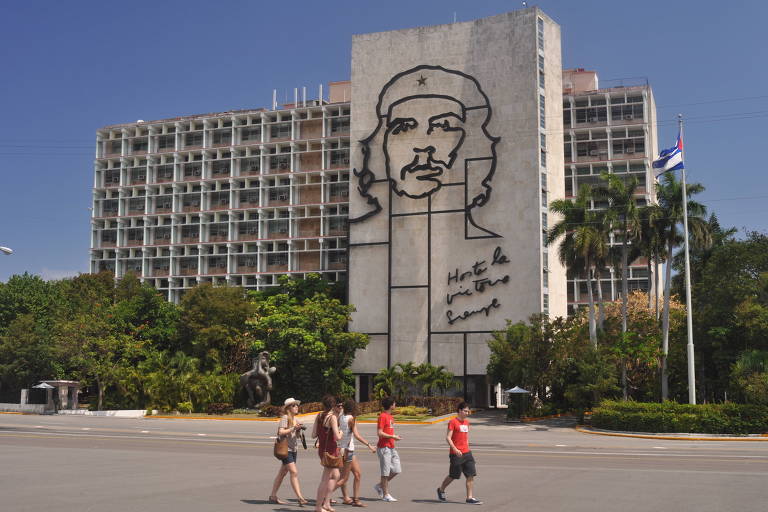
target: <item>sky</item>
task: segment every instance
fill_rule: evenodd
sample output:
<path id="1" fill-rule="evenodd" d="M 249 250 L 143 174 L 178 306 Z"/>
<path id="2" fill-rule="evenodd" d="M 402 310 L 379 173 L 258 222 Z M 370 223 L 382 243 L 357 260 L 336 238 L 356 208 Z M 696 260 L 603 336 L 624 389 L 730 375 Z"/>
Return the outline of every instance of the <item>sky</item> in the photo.
<path id="1" fill-rule="evenodd" d="M 475 0 L 302 1 L 272 2 L 257 0 L 103 2 L 90 0 L 72 2 L 27 0 L 0 4 L 0 244 L 16 251 L 10 256 L 0 254 L 0 282 L 26 271 L 51 280 L 88 272 L 95 131 L 105 125 L 238 109 L 270 107 L 274 88 L 281 102 L 306 85 L 310 97 L 316 97 L 318 84 L 350 79 L 351 35 L 476 19 L 522 8 L 521 1 Z M 703 184 L 707 190 L 698 197 L 727 227 L 764 232 L 768 230 L 768 177 L 762 132 L 768 115 L 768 29 L 768 2 L 668 1 L 543 0 L 534 3 L 562 26 L 563 67 L 580 67 L 598 71 L 603 87 L 618 79 L 647 79 L 654 91 L 658 110 L 660 148 L 673 146 L 677 134 L 676 115 L 683 114 L 685 121 L 685 154 L 689 181 Z"/>

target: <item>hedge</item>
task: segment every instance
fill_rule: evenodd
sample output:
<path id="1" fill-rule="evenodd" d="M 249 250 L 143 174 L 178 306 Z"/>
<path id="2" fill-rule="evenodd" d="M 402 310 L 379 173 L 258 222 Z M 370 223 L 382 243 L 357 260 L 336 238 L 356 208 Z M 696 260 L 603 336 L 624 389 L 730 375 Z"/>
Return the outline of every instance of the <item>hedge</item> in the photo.
<path id="1" fill-rule="evenodd" d="M 401 406 L 411 406 L 428 408 L 433 416 L 441 416 L 447 414 L 455 413 L 457 406 L 462 400 L 461 398 L 451 397 L 408 397 L 404 403 L 397 403 Z M 359 403 L 360 414 L 378 413 L 381 409 L 380 400 Z M 300 404 L 299 409 L 300 414 L 323 411 L 321 402 L 309 402 Z M 261 408 L 261 413 L 265 416 L 279 416 L 281 410 L 281 406 L 269 405 Z"/>
<path id="2" fill-rule="evenodd" d="M 630 401 L 614 401 L 606 400 L 594 409 L 591 418 L 592 426 L 602 429 L 633 432 L 731 434 L 738 435 L 768 433 L 768 406 L 748 404 L 738 404 L 732 403 L 691 405 L 672 402 L 656 403 L 641 403 Z"/>

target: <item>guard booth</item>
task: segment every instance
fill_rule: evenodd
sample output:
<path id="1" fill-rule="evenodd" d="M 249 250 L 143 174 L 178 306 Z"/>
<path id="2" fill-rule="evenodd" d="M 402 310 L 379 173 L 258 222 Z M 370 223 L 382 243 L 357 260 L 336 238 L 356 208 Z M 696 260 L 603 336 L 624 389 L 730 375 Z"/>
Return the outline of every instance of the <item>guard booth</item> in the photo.
<path id="1" fill-rule="evenodd" d="M 530 395 L 530 391 L 524 389 L 517 386 L 504 391 L 508 397 L 507 402 L 508 406 L 507 413 L 507 421 L 515 422 L 519 422 L 522 416 L 525 412 L 527 408 L 528 396 Z"/>
<path id="2" fill-rule="evenodd" d="M 80 386 L 79 381 L 55 380 L 46 380 L 41 382 L 40 387 L 49 386 L 49 402 L 46 408 L 50 408 L 56 411 L 64 409 L 76 410 L 79 406 L 78 395 Z"/>

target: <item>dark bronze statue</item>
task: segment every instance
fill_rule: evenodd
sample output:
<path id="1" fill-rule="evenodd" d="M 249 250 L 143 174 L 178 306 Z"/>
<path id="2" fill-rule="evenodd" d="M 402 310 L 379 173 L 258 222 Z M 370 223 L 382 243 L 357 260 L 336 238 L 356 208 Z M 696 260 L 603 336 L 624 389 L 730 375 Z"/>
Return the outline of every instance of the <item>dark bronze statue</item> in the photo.
<path id="1" fill-rule="evenodd" d="M 270 393 L 272 389 L 272 375 L 277 371 L 274 366 L 270 367 L 270 354 L 266 351 L 261 351 L 257 357 L 253 359 L 253 368 L 240 376 L 240 383 L 246 390 L 248 394 L 248 401 L 247 403 L 249 408 L 259 408 L 270 403 L 271 399 Z"/>

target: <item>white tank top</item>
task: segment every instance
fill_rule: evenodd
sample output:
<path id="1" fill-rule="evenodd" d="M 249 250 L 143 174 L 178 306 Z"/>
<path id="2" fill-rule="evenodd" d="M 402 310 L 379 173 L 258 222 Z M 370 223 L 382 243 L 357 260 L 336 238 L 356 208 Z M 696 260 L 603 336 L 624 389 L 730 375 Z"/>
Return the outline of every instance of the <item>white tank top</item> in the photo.
<path id="1" fill-rule="evenodd" d="M 349 426 L 349 420 L 353 417 L 350 415 L 340 415 L 340 429 L 343 435 L 342 439 L 339 443 L 339 447 L 342 449 L 346 449 L 350 451 L 354 451 L 355 450 L 353 434 Z"/>

